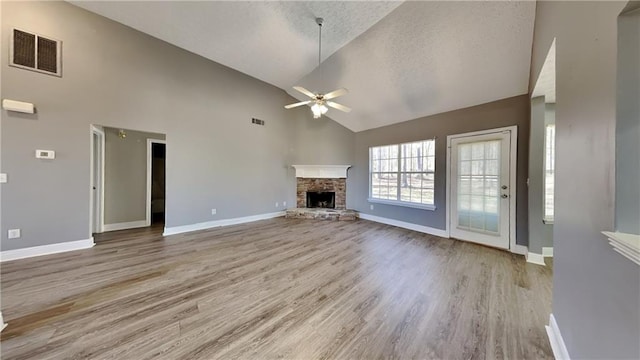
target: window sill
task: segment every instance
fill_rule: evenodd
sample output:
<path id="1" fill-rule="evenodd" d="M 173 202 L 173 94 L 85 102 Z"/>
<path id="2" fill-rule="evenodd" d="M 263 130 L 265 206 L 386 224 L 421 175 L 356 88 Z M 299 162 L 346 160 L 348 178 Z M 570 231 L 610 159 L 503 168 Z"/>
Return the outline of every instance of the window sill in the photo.
<path id="1" fill-rule="evenodd" d="M 403 207 L 414 208 L 423 210 L 436 211 L 436 205 L 419 204 L 400 201 L 394 200 L 386 200 L 382 199 L 368 198 L 368 202 L 372 203 L 376 203 L 388 205 L 399 206 Z"/>
<path id="2" fill-rule="evenodd" d="M 543 219 L 543 223 L 547 225 L 552 225 L 554 224 L 554 220 L 552 219 Z"/>

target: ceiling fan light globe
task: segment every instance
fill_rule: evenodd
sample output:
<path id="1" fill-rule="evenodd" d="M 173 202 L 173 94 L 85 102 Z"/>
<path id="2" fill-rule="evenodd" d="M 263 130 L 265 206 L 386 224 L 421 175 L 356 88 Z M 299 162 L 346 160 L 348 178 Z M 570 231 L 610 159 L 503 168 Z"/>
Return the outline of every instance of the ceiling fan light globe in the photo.
<path id="1" fill-rule="evenodd" d="M 311 107 L 312 113 L 313 111 L 314 118 L 319 118 L 323 113 L 320 105 L 316 103 Z"/>
<path id="2" fill-rule="evenodd" d="M 320 113 L 323 114 L 323 115 L 327 113 L 328 109 L 325 105 L 321 105 L 319 106 L 320 110 Z"/>

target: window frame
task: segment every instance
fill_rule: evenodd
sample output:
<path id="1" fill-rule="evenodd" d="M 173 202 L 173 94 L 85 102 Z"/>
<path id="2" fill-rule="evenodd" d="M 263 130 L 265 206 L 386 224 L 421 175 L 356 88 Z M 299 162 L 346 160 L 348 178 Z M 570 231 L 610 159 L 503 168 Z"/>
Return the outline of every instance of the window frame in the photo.
<path id="1" fill-rule="evenodd" d="M 369 168 L 368 203 L 375 203 L 413 208 L 425 210 L 436 210 L 435 201 L 436 150 L 436 138 L 421 140 L 393 144 L 373 146 L 369 147 Z M 401 190 L 402 192 L 401 180 L 403 174 L 432 174 L 434 183 L 432 191 L 433 193 L 433 203 L 429 204 L 407 201 L 402 201 Z M 402 151 L 403 145 L 418 143 L 423 143 L 426 142 L 432 142 L 433 150 L 433 171 L 402 171 L 403 155 Z M 373 173 L 395 173 L 397 178 L 396 181 L 397 200 L 377 198 L 373 197 Z M 382 147 L 397 147 L 397 160 L 398 162 L 397 171 L 391 172 L 373 171 L 373 161 L 372 150 Z M 410 159 L 413 157 L 409 156 L 404 159 Z M 429 157 L 432 155 L 428 155 L 424 157 Z"/>
<path id="2" fill-rule="evenodd" d="M 554 224 L 555 204 L 555 190 L 550 194 L 553 199 L 553 203 L 551 206 L 553 213 L 550 217 L 547 213 L 548 208 L 547 203 L 548 192 L 547 191 L 547 172 L 551 171 L 554 179 L 554 184 L 553 189 L 555 189 L 555 141 L 556 133 L 555 124 L 549 123 L 550 124 L 545 124 L 544 129 L 543 168 L 542 167 L 543 175 L 542 179 L 543 181 L 542 201 L 543 206 L 542 211 L 543 223 L 548 224 Z M 553 128 L 553 137 L 551 147 L 549 150 L 549 128 Z M 551 160 L 551 170 L 549 170 L 548 171 L 549 160 Z"/>

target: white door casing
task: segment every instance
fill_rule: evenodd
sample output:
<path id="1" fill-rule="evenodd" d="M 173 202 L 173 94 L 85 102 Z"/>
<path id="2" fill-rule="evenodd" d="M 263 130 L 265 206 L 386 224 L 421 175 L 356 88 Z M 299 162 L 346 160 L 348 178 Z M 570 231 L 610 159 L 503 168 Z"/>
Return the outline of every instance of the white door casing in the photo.
<path id="1" fill-rule="evenodd" d="M 105 148 L 105 135 L 103 130 L 96 126 L 91 125 L 91 164 L 90 207 L 91 214 L 90 219 L 90 233 L 100 233 L 104 231 L 104 170 Z"/>
<path id="2" fill-rule="evenodd" d="M 447 216 L 447 223 L 451 237 L 499 248 L 515 250 L 515 179 L 517 127 L 512 127 L 448 136 L 449 154 L 447 164 L 448 209 Z"/>

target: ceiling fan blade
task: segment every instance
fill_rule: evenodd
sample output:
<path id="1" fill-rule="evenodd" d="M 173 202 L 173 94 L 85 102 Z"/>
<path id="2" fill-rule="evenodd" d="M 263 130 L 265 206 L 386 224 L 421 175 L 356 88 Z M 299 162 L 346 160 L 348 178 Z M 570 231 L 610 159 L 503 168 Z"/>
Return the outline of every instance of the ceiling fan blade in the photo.
<path id="1" fill-rule="evenodd" d="M 326 100 L 338 97 L 344 95 L 348 93 L 348 90 L 344 88 L 340 88 L 342 89 L 335 90 L 331 92 L 324 95 L 323 98 Z"/>
<path id="2" fill-rule="evenodd" d="M 330 107 L 349 113 L 352 109 L 346 106 L 330 101 L 326 101 L 326 104 Z"/>
<path id="3" fill-rule="evenodd" d="M 299 86 L 294 86 L 293 88 L 298 91 L 312 98 L 316 98 L 316 94 L 315 94 L 308 90 L 303 87 Z"/>
<path id="4" fill-rule="evenodd" d="M 306 105 L 312 102 L 310 99 L 309 101 L 305 101 L 291 104 L 285 106 L 286 109 L 289 109 L 304 105 Z"/>

